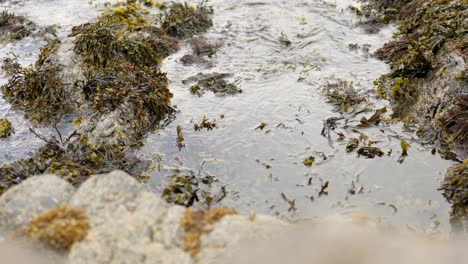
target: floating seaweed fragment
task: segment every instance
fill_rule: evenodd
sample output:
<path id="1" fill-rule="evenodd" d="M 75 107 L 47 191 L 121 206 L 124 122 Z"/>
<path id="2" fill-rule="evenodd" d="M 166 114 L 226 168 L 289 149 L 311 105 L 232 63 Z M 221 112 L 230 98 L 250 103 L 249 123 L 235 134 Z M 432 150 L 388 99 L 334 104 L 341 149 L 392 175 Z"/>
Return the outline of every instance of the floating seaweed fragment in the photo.
<path id="1" fill-rule="evenodd" d="M 0 138 L 6 138 L 13 134 L 14 132 L 14 128 L 9 120 L 5 118 L 0 118 Z"/>
<path id="2" fill-rule="evenodd" d="M 258 130 L 262 130 L 269 124 L 267 124 L 263 122 L 262 122 L 254 129 L 256 130 L 260 129 Z"/>
<path id="3" fill-rule="evenodd" d="M 183 147 L 185 147 L 185 138 L 183 136 L 182 132 L 182 128 L 179 124 L 176 128 L 177 136 L 176 141 L 180 151 Z"/>
<path id="4" fill-rule="evenodd" d="M 387 112 L 387 108 L 385 107 L 382 108 L 377 110 L 376 110 L 374 114 L 369 118 L 363 117 L 362 118 L 358 127 L 370 127 L 375 125 L 379 125 L 382 119 L 382 115 Z"/>
<path id="5" fill-rule="evenodd" d="M 351 185 L 349 189 L 348 188 L 348 193 L 351 195 L 362 194 L 364 191 L 364 187 L 362 185 L 358 188 L 356 185 L 354 179 L 351 183 Z"/>
<path id="6" fill-rule="evenodd" d="M 294 212 L 298 209 L 295 206 L 296 199 L 288 199 L 284 193 L 282 191 L 281 195 L 282 199 L 289 204 L 290 208 L 289 206 L 288 211 L 289 212 L 293 211 Z"/>
<path id="7" fill-rule="evenodd" d="M 319 197 L 323 195 L 328 195 L 328 190 L 327 190 L 329 186 L 329 181 L 327 180 L 324 184 L 321 179 L 321 186 L 320 190 L 318 194 Z"/>
<path id="8" fill-rule="evenodd" d="M 213 128 L 216 128 L 217 126 L 215 122 L 216 122 L 215 120 L 211 121 L 205 116 L 203 116 L 203 120 L 199 123 L 195 123 L 194 126 L 194 130 L 197 131 L 202 131 L 200 130 L 205 129 L 208 131 L 213 130 Z"/>
<path id="9" fill-rule="evenodd" d="M 315 160 L 315 157 L 311 156 L 307 157 L 305 160 L 304 158 L 303 164 L 308 167 L 311 167 L 313 164 Z"/>
<path id="10" fill-rule="evenodd" d="M 351 138 L 349 142 L 346 146 L 346 151 L 349 153 L 354 151 L 359 145 L 359 140 L 356 138 Z"/>
<path id="11" fill-rule="evenodd" d="M 367 158 L 375 158 L 376 156 L 381 157 L 384 155 L 383 151 L 376 147 L 362 147 L 357 150 L 358 156 L 363 156 Z"/>

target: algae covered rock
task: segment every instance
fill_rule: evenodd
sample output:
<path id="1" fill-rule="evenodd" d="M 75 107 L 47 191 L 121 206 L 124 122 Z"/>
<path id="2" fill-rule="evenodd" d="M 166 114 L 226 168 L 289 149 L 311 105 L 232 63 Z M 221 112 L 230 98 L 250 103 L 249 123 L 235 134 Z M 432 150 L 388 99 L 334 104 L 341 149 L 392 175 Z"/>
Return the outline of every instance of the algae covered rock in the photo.
<path id="1" fill-rule="evenodd" d="M 6 138 L 10 136 L 10 135 L 14 133 L 14 129 L 11 123 L 8 119 L 4 118 L 0 118 L 0 138 Z"/>
<path id="2" fill-rule="evenodd" d="M 165 13 L 161 16 L 161 25 L 164 30 L 171 36 L 181 38 L 186 38 L 205 31 L 213 25 L 212 21 L 210 17 L 213 11 L 211 7 L 208 7 L 204 0 L 197 6 L 190 6 L 186 3 L 179 3 L 173 2 L 169 12 Z"/>
<path id="3" fill-rule="evenodd" d="M 5 229 L 14 229 L 23 226 L 39 215 L 61 204 L 66 203 L 74 191 L 74 188 L 68 183 L 55 175 L 43 175 L 32 177 L 7 191 L 0 196 L 0 228 Z"/>
<path id="4" fill-rule="evenodd" d="M 466 24 L 468 17 L 466 10 L 466 1 L 461 0 L 449 1 L 436 1 L 414 0 L 404 5 L 398 7 L 399 19 L 397 31 L 392 40 L 374 54 L 389 63 L 392 71 L 375 82 L 377 95 L 382 98 L 389 99 L 392 104 L 394 112 L 393 116 L 400 118 L 409 118 L 420 125 L 418 133 L 431 143 L 435 143 L 444 149 L 452 149 L 459 153 L 462 159 L 467 155 L 466 145 L 468 132 L 467 118 L 468 114 L 467 91 L 466 65 L 468 44 Z"/>

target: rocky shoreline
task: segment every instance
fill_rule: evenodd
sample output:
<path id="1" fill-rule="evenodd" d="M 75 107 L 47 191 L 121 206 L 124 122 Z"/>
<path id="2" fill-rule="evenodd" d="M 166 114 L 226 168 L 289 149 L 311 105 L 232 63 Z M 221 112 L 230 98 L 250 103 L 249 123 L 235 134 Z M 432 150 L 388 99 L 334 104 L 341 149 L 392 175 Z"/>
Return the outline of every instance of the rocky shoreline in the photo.
<path id="1" fill-rule="evenodd" d="M 149 133 L 165 126 L 173 117 L 175 111 L 170 104 L 171 95 L 165 73 L 160 71 L 160 61 L 178 50 L 178 43 L 205 31 L 213 25 L 210 16 L 214 11 L 203 2 L 196 7 L 185 4 L 158 5 L 150 1 L 129 1 L 110 7 L 95 21 L 75 27 L 69 37 L 63 40 L 49 37 L 35 64 L 26 68 L 18 64 L 14 57 L 5 59 L 2 68 L 12 77 L 2 88 L 6 101 L 25 112 L 27 118 L 38 126 L 55 126 L 66 118 L 73 119 L 74 129 L 72 133 L 51 138 L 42 138 L 46 144 L 28 158 L 0 165 L 0 231 L 7 236 L 21 234 L 56 250 L 59 258 L 68 263 L 217 263 L 245 240 L 254 239 L 266 240 L 290 225 L 273 217 L 252 213 L 246 216 L 238 215 L 234 209 L 211 208 L 212 196 L 206 197 L 207 209 L 187 209 L 199 199 L 196 186 L 205 180 L 192 175 L 177 174 L 165 190 L 162 198 L 142 184 L 156 165 L 135 155 Z M 452 223 L 460 231 L 466 231 L 468 217 L 467 108 L 467 80 L 466 67 L 467 52 L 466 31 L 463 25 L 467 18 L 467 9 L 463 1 L 428 1 L 414 0 L 396 4 L 392 1 L 372 1 L 365 11 L 355 10 L 359 14 L 368 14 L 374 24 L 384 24 L 399 20 L 398 31 L 393 40 L 375 54 L 390 64 L 392 72 L 375 81 L 377 96 L 391 101 L 395 118 L 415 125 L 420 136 L 436 146 L 443 157 L 458 162 L 449 169 L 441 186 L 444 196 L 453 204 Z M 191 87 L 191 93 L 201 96 L 204 90 L 227 94 L 236 94 L 242 91 L 225 81 L 221 75 L 200 76 L 198 84 Z M 13 133 L 6 120 L 0 123 L 0 137 Z M 433 36 L 424 25 L 437 23 L 439 31 Z M 216 127 L 205 117 L 197 129 Z M 203 48 L 209 53 L 216 49 L 193 44 L 201 55 Z M 177 144 L 183 148 L 182 128 L 178 129 Z M 303 164 L 310 167 L 313 162 L 312 157 Z M 453 16 L 453 24 L 446 21 Z M 380 114 L 375 117 L 380 122 Z"/>

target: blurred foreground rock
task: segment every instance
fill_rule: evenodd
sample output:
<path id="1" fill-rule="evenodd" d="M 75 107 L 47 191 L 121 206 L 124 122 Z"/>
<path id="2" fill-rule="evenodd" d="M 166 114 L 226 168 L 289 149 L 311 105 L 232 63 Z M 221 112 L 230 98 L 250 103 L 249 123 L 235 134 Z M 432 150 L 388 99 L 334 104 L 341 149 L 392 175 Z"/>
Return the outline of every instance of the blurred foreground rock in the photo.
<path id="1" fill-rule="evenodd" d="M 94 175 L 76 190 L 67 182 L 54 175 L 35 176 L 10 189 L 0 197 L 0 230 L 14 231 L 26 224 L 37 216 L 59 205 L 65 205 L 71 208 L 82 208 L 90 218 L 90 227 L 87 237 L 83 240 L 74 244 L 68 254 L 68 263 L 175 263 L 219 263 L 218 259 L 224 256 L 227 249 L 237 246 L 242 239 L 260 238 L 265 239 L 271 236 L 288 225 L 270 216 L 255 216 L 223 215 L 212 222 L 203 226 L 200 239 L 193 242 L 202 246 L 195 254 L 187 251 L 183 243 L 187 241 L 186 231 L 180 223 L 183 218 L 201 211 L 168 204 L 157 195 L 124 172 L 115 171 L 108 174 Z"/>

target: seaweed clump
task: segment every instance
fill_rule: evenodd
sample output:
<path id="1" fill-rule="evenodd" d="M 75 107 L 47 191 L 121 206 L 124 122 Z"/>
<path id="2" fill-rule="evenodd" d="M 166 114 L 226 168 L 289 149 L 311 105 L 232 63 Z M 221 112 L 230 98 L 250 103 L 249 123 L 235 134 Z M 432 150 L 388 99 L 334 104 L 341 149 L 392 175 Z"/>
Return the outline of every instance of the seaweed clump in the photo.
<path id="1" fill-rule="evenodd" d="M 53 138 L 50 140 L 30 157 L 25 159 L 4 163 L 0 167 L 0 194 L 7 189 L 12 186 L 19 183 L 32 175 L 37 175 L 46 173 L 57 174 L 75 186 L 78 186 L 87 179 L 90 175 L 104 173 L 117 169 L 123 170 L 132 175 L 139 176 L 150 166 L 133 155 L 128 154 L 122 146 L 104 144 L 97 146 L 86 143 L 87 139 L 84 135 L 80 138 L 68 139 L 63 143 Z"/>
<path id="2" fill-rule="evenodd" d="M 62 138 L 58 130 L 59 141 L 54 137 L 48 140 L 32 131 L 47 144 L 24 159 L 2 164 L 0 168 L 0 193 L 32 175 L 47 173 L 57 174 L 77 187 L 92 174 L 103 173 L 117 169 L 123 170 L 139 179 L 144 179 L 151 162 L 141 160 L 131 152 L 141 146 L 147 134 L 170 121 L 174 110 L 170 105 L 171 93 L 168 88 L 166 74 L 160 71 L 160 61 L 178 49 L 178 40 L 168 34 L 165 28 L 160 26 L 161 21 L 136 1 L 130 1 L 119 3 L 104 11 L 95 21 L 73 28 L 72 33 L 76 63 L 72 65 L 60 65 L 56 59 L 60 43 L 58 40 L 51 40 L 43 47 L 36 63 L 25 69 L 13 59 L 6 59 L 3 68 L 12 75 L 9 83 L 1 87 L 7 100 L 25 110 L 29 118 L 41 124 L 56 124 L 65 113 L 81 114 L 73 123 L 78 128 L 67 138 Z M 193 19 L 201 19 L 200 14 L 209 9 L 204 3 L 197 7 L 174 4 L 163 11 L 162 17 L 168 19 L 173 14 L 188 12 L 191 16 L 183 19 L 186 25 L 199 25 Z M 198 32 L 198 29 L 190 33 L 186 27 L 184 35 L 188 37 Z M 67 84 L 63 82 L 62 78 L 67 78 Z M 182 24 L 175 27 L 183 28 Z M 79 71 L 77 76 L 72 74 Z"/>
<path id="3" fill-rule="evenodd" d="M 213 9 L 206 5 L 206 1 L 204 0 L 197 6 L 190 6 L 186 3 L 173 3 L 169 11 L 170 12 L 163 13 L 160 18 L 161 26 L 170 36 L 180 38 L 182 39 L 204 32 L 213 25 L 211 18 L 211 14 L 213 13 Z"/>
<path id="4" fill-rule="evenodd" d="M 57 250 L 69 250 L 73 244 L 84 239 L 86 236 L 90 227 L 89 218 L 84 211 L 85 210 L 79 209 L 69 208 L 65 206 L 59 206 L 41 215 L 34 219 L 21 229 L 21 232 L 29 237 L 40 241 L 50 247 Z"/>
<path id="5" fill-rule="evenodd" d="M 30 35 L 35 30 L 36 26 L 34 23 L 28 20 L 22 16 L 18 16 L 5 10 L 0 13 L 0 42 L 5 42 L 15 40 L 19 40 L 25 37 Z"/>
<path id="6" fill-rule="evenodd" d="M 214 224 L 215 224 L 221 220 L 226 216 L 231 215 L 237 215 L 237 211 L 235 209 L 219 208 L 215 208 L 206 210 L 200 209 L 193 209 L 195 210 L 186 209 L 184 216 L 180 220 L 180 226 L 185 232 L 182 238 L 182 248 L 187 252 L 193 257 L 196 257 L 200 251 L 201 243 L 201 236 L 205 233 L 207 233 L 211 231 Z"/>
<path id="7" fill-rule="evenodd" d="M 58 122 L 65 114 L 70 112 L 72 103 L 70 101 L 62 80 L 62 66 L 54 62 L 51 56 L 56 50 L 61 43 L 56 39 L 47 39 L 48 43 L 41 48 L 41 52 L 38 59 L 35 64 L 28 67 L 21 66 L 16 60 L 16 58 L 10 58 L 4 59 L 4 63 L 2 69 L 11 75 L 9 82 L 1 87 L 5 99 L 14 106 L 26 111 L 25 117 L 37 124 L 53 124 Z"/>
<path id="8" fill-rule="evenodd" d="M 451 221 L 454 227 L 462 229 L 456 231 L 463 231 L 463 225 L 467 228 L 464 232 L 468 232 L 468 164 L 466 159 L 465 162 L 460 164 L 453 165 L 448 169 L 444 178 L 441 185 L 442 194 L 452 205 L 451 217 Z"/>
<path id="9" fill-rule="evenodd" d="M 213 187 L 218 188 L 217 186 L 213 186 L 218 180 L 215 176 L 209 175 L 201 175 L 203 168 L 203 163 L 198 174 L 191 170 L 183 170 L 175 168 L 169 178 L 169 182 L 162 192 L 162 196 L 168 203 L 172 203 L 187 207 L 190 207 L 199 202 L 208 208 L 220 202 L 226 197 L 226 191 L 224 186 L 219 187 L 219 191 L 216 193 L 212 194 Z"/>
<path id="10" fill-rule="evenodd" d="M 231 77 L 231 74 L 222 74 L 218 73 L 202 74 L 201 73 L 197 75 L 183 81 L 183 83 L 198 82 L 190 87 L 190 93 L 200 96 L 206 91 L 204 90 L 211 91 L 219 96 L 227 95 L 225 94 L 232 95 L 237 94 L 243 91 L 234 83 L 230 83 L 224 79 Z"/>
<path id="11" fill-rule="evenodd" d="M 339 82 L 327 84 L 325 87 L 325 94 L 330 104 L 334 105 L 336 110 L 342 113 L 348 112 L 351 108 L 360 104 L 366 102 L 365 97 L 359 94 L 354 87 L 353 82 L 339 81 Z"/>
<path id="12" fill-rule="evenodd" d="M 441 139 L 442 143 L 450 149 L 458 147 L 456 146 L 466 147 L 468 142 L 468 95 L 459 95 L 456 99 L 454 105 L 450 108 L 446 110 L 444 114 L 439 117 L 437 121 L 437 125 L 441 131 L 445 132 Z"/>
<path id="13" fill-rule="evenodd" d="M 6 138 L 10 136 L 10 135 L 14 133 L 14 129 L 11 123 L 8 119 L 4 118 L 0 118 L 0 138 Z"/>

